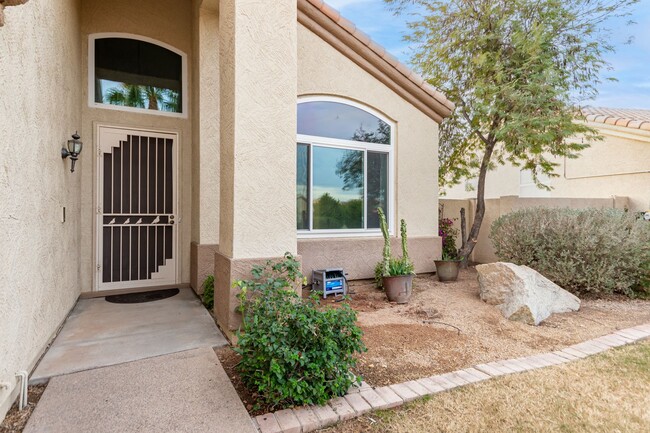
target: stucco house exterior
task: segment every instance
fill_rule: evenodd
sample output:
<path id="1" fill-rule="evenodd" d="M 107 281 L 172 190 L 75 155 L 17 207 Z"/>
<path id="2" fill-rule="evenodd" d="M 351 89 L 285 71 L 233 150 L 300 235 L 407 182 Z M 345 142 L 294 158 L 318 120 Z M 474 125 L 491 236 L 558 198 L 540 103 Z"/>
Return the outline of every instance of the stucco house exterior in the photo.
<path id="1" fill-rule="evenodd" d="M 500 166 L 493 171 L 488 172 L 486 183 L 486 199 L 493 199 L 504 197 L 509 197 L 589 199 L 619 197 L 626 197 L 625 207 L 634 212 L 644 212 L 650 210 L 650 110 L 587 107 L 582 110 L 587 124 L 597 130 L 604 140 L 591 143 L 589 148 L 584 149 L 578 159 L 558 158 L 554 161 L 558 164 L 555 173 L 559 176 L 543 179 L 544 183 L 552 187 L 550 191 L 538 188 L 533 182 L 531 174 L 511 165 Z M 452 199 L 475 198 L 476 194 L 471 188 L 473 181 L 469 180 L 466 184 L 457 185 L 445 191 L 445 198 Z"/>
<path id="2" fill-rule="evenodd" d="M 370 277 L 382 244 L 375 208 L 385 208 L 393 237 L 399 218 L 408 221 L 411 253 L 418 272 L 432 271 L 441 247 L 437 231 L 437 169 L 438 123 L 454 109 L 448 100 L 320 0 L 140 0 L 42 0 L 2 1 L 0 36 L 0 131 L 4 145 L 0 164 L 0 419 L 17 395 L 15 372 L 32 369 L 79 296 L 89 297 L 166 287 L 192 287 L 198 291 L 205 275 L 215 274 L 215 315 L 225 332 L 238 326 L 232 280 L 246 275 L 252 265 L 288 252 L 299 255 L 306 275 L 314 268 L 344 266 L 351 279 Z M 62 158 L 61 149 L 76 131 L 84 145 L 71 173 L 72 157 Z"/>

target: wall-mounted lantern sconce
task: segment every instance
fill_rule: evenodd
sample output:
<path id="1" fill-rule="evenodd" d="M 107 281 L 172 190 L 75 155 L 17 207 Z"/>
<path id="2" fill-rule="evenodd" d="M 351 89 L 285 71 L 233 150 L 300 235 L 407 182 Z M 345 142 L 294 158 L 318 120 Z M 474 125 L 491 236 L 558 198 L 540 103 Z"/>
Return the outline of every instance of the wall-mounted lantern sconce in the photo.
<path id="1" fill-rule="evenodd" d="M 61 148 L 61 155 L 63 159 L 70 157 L 71 161 L 71 172 L 74 172 L 75 164 L 78 158 L 78 156 L 81 152 L 84 144 L 80 141 L 80 137 L 76 131 L 72 136 L 72 139 L 67 140 L 67 148 Z"/>

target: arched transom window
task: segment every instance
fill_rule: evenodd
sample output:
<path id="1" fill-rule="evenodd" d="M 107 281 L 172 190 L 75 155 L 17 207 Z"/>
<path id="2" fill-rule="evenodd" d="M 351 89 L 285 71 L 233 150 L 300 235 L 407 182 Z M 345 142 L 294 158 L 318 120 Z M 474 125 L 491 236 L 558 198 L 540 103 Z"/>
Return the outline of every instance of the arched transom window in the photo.
<path id="1" fill-rule="evenodd" d="M 103 34 L 90 36 L 89 77 L 90 90 L 89 95 L 90 105 L 99 108 L 109 108 L 130 111 L 147 111 L 153 114 L 186 115 L 185 92 L 186 59 L 183 53 L 162 43 L 141 36 L 116 34 Z"/>
<path id="2" fill-rule="evenodd" d="M 379 232 L 379 220 L 376 208 L 381 207 L 389 217 L 389 225 L 392 229 L 393 200 L 392 195 L 394 125 L 374 111 L 357 103 L 337 98 L 303 98 L 298 102 L 297 186 L 297 228 L 300 235 L 355 235 L 366 232 L 375 235 Z"/>

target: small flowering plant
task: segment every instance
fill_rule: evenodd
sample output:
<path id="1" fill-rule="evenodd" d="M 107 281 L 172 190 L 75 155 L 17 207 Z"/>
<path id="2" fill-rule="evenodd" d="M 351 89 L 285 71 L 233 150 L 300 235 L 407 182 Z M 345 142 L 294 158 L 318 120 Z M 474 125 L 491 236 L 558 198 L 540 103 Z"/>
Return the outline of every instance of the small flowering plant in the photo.
<path id="1" fill-rule="evenodd" d="M 447 218 L 441 218 L 439 221 L 439 235 L 442 239 L 442 260 L 456 261 L 460 259 L 456 245 L 456 241 L 458 234 L 458 229 L 454 228 L 454 220 Z"/>

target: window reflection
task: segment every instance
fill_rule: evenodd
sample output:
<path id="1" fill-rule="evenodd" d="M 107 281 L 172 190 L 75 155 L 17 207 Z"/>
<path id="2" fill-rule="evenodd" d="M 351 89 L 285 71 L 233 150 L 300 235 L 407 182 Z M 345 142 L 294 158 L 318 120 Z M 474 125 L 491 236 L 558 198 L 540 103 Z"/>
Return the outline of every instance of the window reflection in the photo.
<path id="1" fill-rule="evenodd" d="M 377 208 L 381 208 L 388 211 L 388 154 L 368 151 L 367 156 L 368 160 L 367 189 L 367 217 L 368 221 L 367 228 L 380 228 L 379 217 L 377 212 Z"/>
<path id="2" fill-rule="evenodd" d="M 390 145 L 391 133 L 390 125 L 368 112 L 346 104 L 326 101 L 315 101 L 298 104 L 298 134 L 308 135 L 383 144 Z"/>
<path id="3" fill-rule="evenodd" d="M 313 146 L 313 229 L 355 229 L 364 228 L 364 205 L 363 201 L 364 191 L 363 171 L 364 163 L 364 151 L 340 149 Z"/>
<path id="4" fill-rule="evenodd" d="M 297 228 L 300 230 L 304 230 L 309 229 L 309 145 L 298 143 L 297 162 Z"/>
<path id="5" fill-rule="evenodd" d="M 124 38 L 102 38 L 95 40 L 95 102 L 105 104 L 181 113 L 182 109 L 182 57 L 166 48 L 140 40 Z"/>

